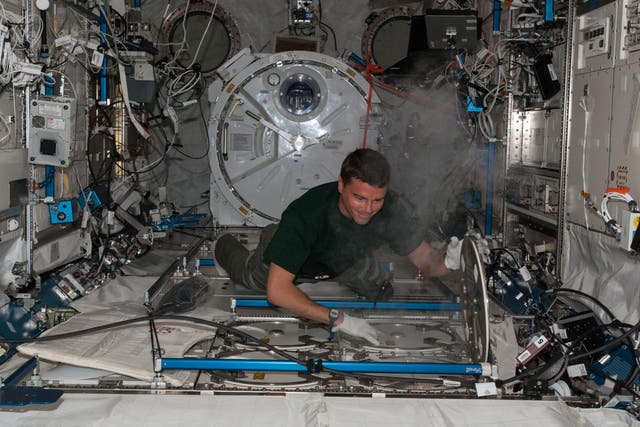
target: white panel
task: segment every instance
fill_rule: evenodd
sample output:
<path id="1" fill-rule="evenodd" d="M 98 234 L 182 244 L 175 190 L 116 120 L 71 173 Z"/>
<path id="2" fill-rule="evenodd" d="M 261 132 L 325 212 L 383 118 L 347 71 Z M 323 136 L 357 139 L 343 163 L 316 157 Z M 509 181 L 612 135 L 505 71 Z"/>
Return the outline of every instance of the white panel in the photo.
<path id="1" fill-rule="evenodd" d="M 526 165 L 539 167 L 543 163 L 545 131 L 545 110 L 539 110 L 537 111 L 529 111 L 525 113 L 525 117 L 523 125 L 522 154 L 522 163 Z"/>
<path id="2" fill-rule="evenodd" d="M 612 69 L 599 72 L 577 75 L 574 80 L 571 107 L 571 115 L 569 141 L 569 154 L 567 178 L 567 220 L 584 225 L 588 222 L 589 228 L 604 231 L 605 227 L 602 219 L 584 208 L 584 200 L 581 194 L 583 190 L 591 194 L 598 205 L 601 201 L 601 197 L 608 185 L 611 103 L 611 94 L 613 79 Z"/>
<path id="3" fill-rule="evenodd" d="M 622 6 L 618 11 L 618 22 L 621 24 L 616 27 L 617 51 L 616 65 L 623 65 L 623 63 L 637 63 L 640 59 L 640 0 L 622 0 Z"/>
<path id="4" fill-rule="evenodd" d="M 524 113 L 520 111 L 514 111 L 511 116 L 509 135 L 509 145 L 508 149 L 509 153 L 509 165 L 517 165 L 522 163 L 522 149 L 523 129 Z"/>
<path id="5" fill-rule="evenodd" d="M 559 170 L 561 162 L 562 136 L 563 111 L 560 109 L 548 110 L 545 125 L 545 148 L 542 167 Z"/>
<path id="6" fill-rule="evenodd" d="M 640 197 L 640 70 L 635 66 L 628 65 L 616 68 L 615 73 L 613 92 L 613 102 L 611 136 L 611 153 L 609 187 L 629 187 L 632 195 L 637 201 Z M 622 221 L 622 211 L 628 209 L 625 203 L 611 203 L 609 207 L 612 215 L 618 221 Z"/>
<path id="7" fill-rule="evenodd" d="M 615 34 L 615 20 L 617 12 L 617 2 L 614 2 L 578 17 L 575 22 L 574 31 L 574 44 L 576 51 L 576 61 L 574 70 L 575 74 L 589 72 L 613 66 L 616 39 Z"/>

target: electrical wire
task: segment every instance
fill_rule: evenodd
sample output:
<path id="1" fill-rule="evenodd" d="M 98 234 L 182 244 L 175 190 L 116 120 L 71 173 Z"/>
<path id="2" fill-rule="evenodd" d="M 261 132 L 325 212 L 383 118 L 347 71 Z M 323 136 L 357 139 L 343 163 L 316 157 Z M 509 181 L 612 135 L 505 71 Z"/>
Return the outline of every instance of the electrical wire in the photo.
<path id="1" fill-rule="evenodd" d="M 569 293 L 581 296 L 588 299 L 597 305 L 608 315 L 612 322 L 618 320 L 608 307 L 606 307 L 603 303 L 593 296 L 581 291 L 573 289 L 567 288 L 556 288 L 546 292 L 551 294 L 564 293 Z"/>
<path id="2" fill-rule="evenodd" d="M 187 68 L 192 68 L 197 58 L 205 38 L 207 34 L 211 24 L 214 18 L 218 3 L 218 0 L 215 0 L 215 2 L 213 8 L 211 12 L 210 17 L 200 40 L 198 46 L 194 55 L 193 54 L 193 59 Z"/>
<path id="3" fill-rule="evenodd" d="M 189 316 L 177 315 L 148 315 L 124 320 L 81 330 L 60 334 L 43 336 L 39 337 L 10 339 L 0 338 L 0 342 L 11 343 L 15 344 L 20 343 L 53 341 L 61 339 L 72 338 L 83 335 L 93 334 L 130 325 L 152 321 L 171 320 L 184 321 L 219 329 L 254 343 L 286 359 L 297 363 L 306 367 L 306 362 L 291 355 L 275 346 L 265 342 L 258 338 L 252 336 L 236 328 L 228 326 L 222 323 Z"/>

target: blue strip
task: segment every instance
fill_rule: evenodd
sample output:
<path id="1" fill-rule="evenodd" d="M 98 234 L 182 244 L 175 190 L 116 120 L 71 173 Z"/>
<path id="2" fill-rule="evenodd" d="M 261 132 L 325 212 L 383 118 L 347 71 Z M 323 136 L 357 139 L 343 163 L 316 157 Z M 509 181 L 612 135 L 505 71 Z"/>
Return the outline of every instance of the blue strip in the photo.
<path id="1" fill-rule="evenodd" d="M 107 67 L 108 65 L 106 52 L 103 59 L 102 68 L 100 74 L 99 84 L 100 88 L 100 97 L 99 101 L 102 103 L 106 103 L 108 100 L 107 75 Z M 108 29 L 106 21 L 107 17 L 107 13 L 106 6 L 103 5 L 101 9 L 100 25 L 101 39 L 105 46 L 108 46 L 106 35 L 108 33 Z"/>
<path id="2" fill-rule="evenodd" d="M 45 74 L 43 77 L 45 96 L 54 96 L 55 79 L 50 75 Z"/>
<path id="3" fill-rule="evenodd" d="M 334 370 L 343 372 L 366 373 L 380 373 L 433 374 L 462 375 L 482 375 L 482 365 L 478 364 L 433 363 L 414 363 L 392 362 L 361 362 L 339 361 L 323 361 L 322 366 Z"/>
<path id="4" fill-rule="evenodd" d="M 55 166 L 47 165 L 45 167 L 45 196 L 48 197 L 54 197 L 55 191 Z"/>
<path id="5" fill-rule="evenodd" d="M 357 63 L 362 66 L 366 68 L 367 64 L 365 60 L 356 54 L 352 52 L 350 55 L 350 58 Z"/>
<path id="6" fill-rule="evenodd" d="M 545 22 L 550 22 L 554 21 L 554 1 L 552 0 L 545 0 L 545 9 L 544 18 Z"/>
<path id="7" fill-rule="evenodd" d="M 12 387 L 18 386 L 22 379 L 26 377 L 27 375 L 31 375 L 34 370 L 37 366 L 37 357 L 33 357 L 24 363 L 9 376 L 3 383 L 3 388 Z"/>
<path id="8" fill-rule="evenodd" d="M 501 10 L 501 4 L 500 0 L 494 0 L 493 15 L 493 32 L 496 33 L 500 32 Z"/>
<path id="9" fill-rule="evenodd" d="M 215 266 L 215 262 L 213 259 L 209 258 L 203 258 L 199 259 L 199 265 L 202 266 Z"/>
<path id="10" fill-rule="evenodd" d="M 328 308 L 347 309 L 370 309 L 393 310 L 413 310 L 436 311 L 460 311 L 460 304 L 456 303 L 411 302 L 405 302 L 401 301 L 395 302 L 382 302 L 360 301 L 345 301 L 323 300 L 313 300 L 317 304 Z M 264 299 L 235 299 L 235 307 L 250 307 L 257 308 L 276 307 Z"/>
<path id="11" fill-rule="evenodd" d="M 366 373 L 426 374 L 467 375 L 482 375 L 482 365 L 478 364 L 430 363 L 376 362 L 330 361 L 322 361 L 321 365 L 316 362 L 313 367 L 324 368 L 341 372 Z M 181 358 L 162 358 L 161 363 L 162 369 L 177 370 L 234 370 L 286 372 L 304 372 L 308 370 L 307 366 L 289 360 L 252 360 L 230 359 L 203 359 Z"/>

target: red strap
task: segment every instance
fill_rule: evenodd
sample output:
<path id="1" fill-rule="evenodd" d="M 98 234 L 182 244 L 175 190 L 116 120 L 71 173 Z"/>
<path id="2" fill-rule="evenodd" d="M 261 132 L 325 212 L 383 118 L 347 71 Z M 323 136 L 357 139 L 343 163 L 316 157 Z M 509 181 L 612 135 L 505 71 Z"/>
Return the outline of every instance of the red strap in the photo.
<path id="1" fill-rule="evenodd" d="M 367 100 L 367 106 L 365 118 L 364 129 L 364 136 L 363 141 L 362 148 L 366 148 L 369 121 L 371 110 L 373 90 L 374 81 L 373 74 L 381 74 L 385 69 L 377 64 L 371 62 L 371 53 L 367 54 L 366 62 L 367 64 L 364 70 L 365 72 L 365 79 L 369 82 L 369 86 Z"/>

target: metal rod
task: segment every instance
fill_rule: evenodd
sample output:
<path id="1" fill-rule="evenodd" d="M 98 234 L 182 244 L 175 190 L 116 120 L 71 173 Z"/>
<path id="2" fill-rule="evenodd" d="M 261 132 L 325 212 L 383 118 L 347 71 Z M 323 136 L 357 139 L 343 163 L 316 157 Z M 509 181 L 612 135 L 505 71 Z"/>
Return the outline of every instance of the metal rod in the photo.
<path id="1" fill-rule="evenodd" d="M 26 264 L 25 268 L 27 277 L 31 277 L 32 271 L 32 258 L 35 223 L 33 212 L 34 199 L 33 186 L 35 179 L 35 172 L 33 164 L 29 164 L 28 168 L 29 172 L 29 177 L 28 181 L 29 189 L 29 198 L 27 206 L 25 208 L 25 221 L 26 225 L 25 234 L 25 260 Z M 24 114 L 23 119 L 25 146 L 28 152 L 31 145 L 31 120 L 30 116 L 31 104 L 31 91 L 29 87 L 24 88 Z M 24 27 L 25 42 L 29 42 L 28 38 L 31 33 L 31 0 L 25 1 L 25 29 Z"/>
<path id="2" fill-rule="evenodd" d="M 365 301 L 346 301 L 324 300 L 313 300 L 316 304 L 324 306 L 328 308 L 345 309 L 364 309 L 397 310 L 413 310 L 436 311 L 461 311 L 460 304 L 456 303 L 418 302 L 396 301 L 379 302 Z M 241 307 L 265 308 L 274 306 L 265 299 L 232 299 L 232 306 Z"/>
<path id="3" fill-rule="evenodd" d="M 490 236 L 492 233 L 493 199 L 494 195 L 494 183 L 493 168 L 495 157 L 495 148 L 496 142 L 494 139 L 490 139 L 488 144 L 487 171 L 487 183 L 485 220 L 485 236 Z"/>
<path id="4" fill-rule="evenodd" d="M 427 374 L 440 375 L 465 375 L 476 376 L 488 373 L 488 364 L 423 363 L 383 362 L 328 361 L 313 361 L 311 371 L 325 369 L 342 372 L 363 373 Z M 186 370 L 234 370 L 288 372 L 308 372 L 309 367 L 293 361 L 283 360 L 252 360 L 230 359 L 203 359 L 181 358 L 163 358 L 158 360 L 161 369 Z"/>

